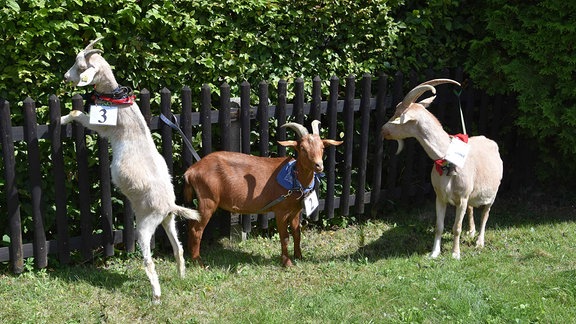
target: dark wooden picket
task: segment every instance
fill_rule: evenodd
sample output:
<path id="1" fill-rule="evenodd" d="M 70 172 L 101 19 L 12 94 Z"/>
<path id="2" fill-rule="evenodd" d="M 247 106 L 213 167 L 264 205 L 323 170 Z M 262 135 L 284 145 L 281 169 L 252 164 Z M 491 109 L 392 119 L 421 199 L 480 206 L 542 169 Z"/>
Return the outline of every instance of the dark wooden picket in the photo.
<path id="1" fill-rule="evenodd" d="M 322 94 L 322 79 L 314 77 L 308 102 L 303 79 L 299 78 L 293 82 L 293 102 L 287 103 L 288 83 L 282 79 L 277 85 L 276 103 L 270 104 L 269 83 L 262 81 L 253 90 L 248 82 L 241 83 L 239 107 L 232 106 L 230 85 L 223 83 L 219 89 L 219 101 L 212 103 L 212 90 L 207 84 L 200 87 L 199 112 L 193 112 L 194 99 L 190 87 L 184 87 L 181 92 L 181 109 L 175 109 L 176 117 L 186 137 L 192 139 L 196 131 L 201 131 L 201 157 L 215 150 L 229 150 L 264 156 L 285 156 L 291 152 L 275 142 L 296 136 L 284 128 L 272 126 L 272 117 L 278 126 L 292 120 L 308 127 L 313 119 L 322 121 L 323 137 L 345 140 L 341 147 L 328 147 L 325 151 L 325 192 L 319 191 L 320 209 L 308 218 L 318 220 L 320 211 L 327 220 L 337 215 L 366 215 L 376 218 L 383 203 L 389 200 L 410 201 L 430 196 L 429 175 L 432 163 L 415 140 L 407 140 L 403 154 L 396 156 L 396 142 L 380 140 L 380 129 L 406 92 L 405 80 L 410 88 L 422 81 L 419 75 L 396 73 L 390 81 L 388 75 L 381 73 L 374 79 L 367 73 L 358 81 L 352 74 L 346 78 L 342 89 L 341 80 L 334 76 L 329 79 L 328 94 Z M 98 175 L 90 177 L 89 152 L 86 143 L 86 134 L 92 133 L 77 123 L 65 126 L 60 126 L 61 104 L 57 96 L 50 96 L 48 103 L 50 114 L 50 125 L 37 125 L 35 103 L 30 97 L 23 101 L 24 126 L 11 126 L 10 103 L 0 100 L 0 130 L 5 178 L 2 194 L 6 199 L 8 234 L 12 243 L 7 247 L 0 247 L 0 261 L 10 261 L 13 271 L 18 273 L 24 270 L 24 259 L 33 256 L 37 267 L 47 267 L 49 253 L 57 255 L 60 264 L 70 263 L 72 251 L 79 251 L 84 260 L 93 259 L 95 247 L 105 256 L 113 256 L 115 244 L 122 242 L 127 251 L 135 251 L 134 215 L 125 197 L 123 210 L 115 212 L 112 198 L 119 193 L 112 190 L 109 165 L 110 161 L 108 140 L 98 137 Z M 519 142 L 516 135 L 504 139 L 498 136 L 502 126 L 511 122 L 507 108 L 510 100 L 501 96 L 491 97 L 469 87 L 465 87 L 459 98 L 469 134 L 484 134 L 506 144 L 512 157 Z M 188 149 L 183 145 L 181 161 L 174 161 L 174 142 L 181 142 L 180 136 L 173 136 L 173 130 L 152 114 L 150 92 L 144 88 L 139 95 L 138 102 L 148 126 L 161 135 L 161 152 L 173 174 L 196 162 Z M 54 200 L 56 240 L 47 240 L 45 232 L 41 171 L 42 155 L 38 143 L 39 138 L 49 140 L 55 195 Z M 457 97 L 449 86 L 438 87 L 437 99 L 430 109 L 451 132 L 461 132 Z M 241 224 L 244 232 L 250 232 L 253 226 L 266 230 L 273 215 L 269 213 L 260 215 L 243 215 L 231 218 L 226 214 L 213 218 L 207 232 L 217 229 L 221 233 L 229 233 L 231 219 Z M 26 141 L 30 200 L 22 202 L 18 194 L 14 142 Z M 75 192 L 67 192 L 66 183 L 69 173 L 64 170 L 63 147 L 68 138 L 72 138 L 76 153 Z M 71 237 L 69 229 L 71 221 L 67 214 L 67 202 L 78 199 L 80 237 Z M 23 242 L 21 203 L 29 204 L 33 223 L 32 242 Z M 167 88 L 160 91 L 160 112 L 170 119 L 172 115 L 172 94 Z M 99 177 L 99 210 L 95 216 L 91 209 L 93 195 L 91 181 Z M 83 97 L 77 95 L 72 98 L 72 109 L 84 111 Z M 428 70 L 426 78 L 449 77 L 451 72 L 445 69 L 438 77 Z M 452 73 L 455 80 L 462 81 L 465 77 L 460 69 Z M 258 106 L 252 107 L 250 94 L 256 92 L 258 97 Z M 180 175 L 174 174 L 175 181 L 180 181 Z M 114 230 L 119 223 L 124 229 Z M 337 183 L 343 190 L 336 192 Z"/>

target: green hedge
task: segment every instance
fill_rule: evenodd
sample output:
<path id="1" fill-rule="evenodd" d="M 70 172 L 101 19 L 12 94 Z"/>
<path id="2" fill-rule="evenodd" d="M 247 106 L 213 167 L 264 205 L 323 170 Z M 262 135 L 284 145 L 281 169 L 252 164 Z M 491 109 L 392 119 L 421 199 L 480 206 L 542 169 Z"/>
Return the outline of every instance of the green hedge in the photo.
<path id="1" fill-rule="evenodd" d="M 471 43 L 470 57 L 467 63 L 467 69 L 479 86 L 494 93 L 512 93 L 517 95 L 519 110 L 517 126 L 535 141 L 533 143 L 539 151 L 537 158 L 539 162 L 538 173 L 540 177 L 555 183 L 556 188 L 562 183 L 573 187 L 573 180 L 576 175 L 576 168 L 573 162 L 576 155 L 576 37 L 576 2 L 559 0 L 524 1 L 490 0 L 475 3 L 476 19 L 476 37 Z"/>
<path id="2" fill-rule="evenodd" d="M 177 1 L 90 0 L 86 1 L 13 1 L 0 12 L 2 46 L 0 50 L 0 61 L 9 63 L 0 66 L 0 97 L 16 103 L 29 96 L 44 103 L 50 94 L 65 95 L 73 90 L 61 82 L 63 73 L 72 65 L 76 52 L 97 36 L 105 36 L 101 46 L 105 51 L 105 57 L 115 68 L 115 74 L 120 83 L 138 89 L 146 88 L 154 92 L 165 87 L 177 92 L 184 84 L 197 91 L 204 82 L 216 88 L 224 81 L 235 87 L 245 80 L 255 84 L 265 79 L 274 84 L 281 78 L 290 81 L 298 77 L 309 79 L 317 75 L 326 80 L 333 75 L 342 78 L 350 74 L 389 72 L 459 64 L 453 57 L 462 46 L 461 34 L 452 31 L 461 28 L 463 19 L 456 21 L 458 1 L 431 1 L 407 3 L 403 1 L 307 0 L 238 0 L 222 2 L 209 0 Z"/>

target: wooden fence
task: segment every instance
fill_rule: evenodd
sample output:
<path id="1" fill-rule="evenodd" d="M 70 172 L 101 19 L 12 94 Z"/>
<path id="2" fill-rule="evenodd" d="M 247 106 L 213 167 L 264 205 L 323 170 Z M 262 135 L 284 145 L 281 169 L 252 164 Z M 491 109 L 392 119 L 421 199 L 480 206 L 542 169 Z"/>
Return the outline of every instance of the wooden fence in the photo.
<path id="1" fill-rule="evenodd" d="M 269 93 L 269 84 L 262 81 L 254 91 L 247 82 L 240 84 L 240 107 L 233 107 L 229 85 L 223 84 L 219 90 L 219 100 L 212 103 L 213 92 L 208 86 L 202 86 L 198 112 L 192 112 L 193 101 L 191 88 L 182 88 L 177 114 L 181 127 L 189 139 L 201 133 L 201 149 L 196 147 L 202 157 L 214 150 L 230 150 L 266 156 L 287 154 L 286 149 L 274 141 L 287 139 L 286 129 L 276 127 L 290 120 L 309 126 L 312 119 L 322 120 L 323 138 L 344 139 L 344 145 L 326 149 L 326 176 L 320 194 L 320 212 L 323 217 L 358 215 L 376 217 L 382 205 L 391 200 L 412 201 L 430 197 L 429 172 L 432 164 L 416 141 L 408 140 L 403 154 L 395 156 L 396 142 L 380 140 L 379 130 L 406 91 L 421 82 L 438 76 L 428 73 L 425 78 L 398 73 L 392 77 L 383 74 L 374 78 L 365 74 L 359 81 L 352 75 L 342 81 L 335 77 L 327 81 L 328 94 L 322 93 L 322 80 L 314 77 L 311 91 L 305 96 L 304 81 L 298 78 L 293 84 L 293 100 L 287 101 L 288 83 L 280 80 L 274 93 Z M 0 129 L 5 181 L 0 193 L 5 199 L 0 207 L 6 211 L 6 218 L 0 217 L 0 224 L 6 224 L 7 231 L 0 234 L 10 239 L 0 249 L 0 262 L 9 261 L 15 273 L 23 272 L 25 258 L 34 257 L 35 267 L 47 267 L 49 254 L 55 255 L 61 264 L 70 263 L 74 251 L 78 251 L 81 259 L 90 260 L 97 250 L 105 256 L 114 255 L 114 245 L 121 244 L 128 252 L 135 249 L 134 218 L 128 202 L 111 185 L 109 168 L 110 154 L 107 140 L 91 134 L 79 124 L 59 126 L 62 102 L 55 96 L 50 96 L 49 103 L 50 125 L 37 125 L 36 103 L 30 97 L 23 101 L 24 124 L 18 127 L 11 124 L 10 103 L 0 100 Z M 514 130 L 503 132 L 504 126 L 512 124 L 513 106 L 509 98 L 487 96 L 469 87 L 465 87 L 460 97 L 469 133 L 486 135 L 496 140 L 513 157 L 518 141 Z M 180 189 L 183 170 L 194 162 L 191 152 L 183 148 L 181 137 L 173 135 L 173 130 L 151 113 L 151 93 L 142 89 L 138 103 L 151 129 L 161 142 L 161 151 L 174 177 L 175 186 Z M 429 108 L 443 123 L 448 131 L 461 132 L 457 98 L 451 85 L 438 86 L 437 101 Z M 248 233 L 253 225 L 266 229 L 271 215 L 244 215 L 233 219 Z M 173 101 L 171 92 L 164 88 L 160 93 L 160 112 L 168 117 L 172 116 Z M 84 100 L 77 94 L 72 100 L 73 109 L 84 110 Z M 211 230 L 229 231 L 230 217 L 223 220 Z M 444 71 L 441 76 L 463 81 L 462 73 Z M 250 93 L 258 93 L 258 106 L 251 106 Z M 26 160 L 15 156 L 14 144 L 20 145 L 19 155 L 26 153 Z M 269 97 L 277 98 L 274 105 L 269 104 Z M 73 149 L 76 153 L 65 155 L 63 151 Z M 75 161 L 69 161 L 68 155 L 75 156 Z M 96 160 L 89 154 L 99 154 Z M 318 220 L 318 213 L 311 218 Z"/>

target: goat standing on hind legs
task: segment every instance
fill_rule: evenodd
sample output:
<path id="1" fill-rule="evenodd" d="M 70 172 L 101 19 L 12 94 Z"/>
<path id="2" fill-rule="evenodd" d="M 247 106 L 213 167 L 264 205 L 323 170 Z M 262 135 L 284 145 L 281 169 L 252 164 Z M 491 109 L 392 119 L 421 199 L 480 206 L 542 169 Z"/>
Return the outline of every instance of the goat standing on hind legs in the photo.
<path id="1" fill-rule="evenodd" d="M 190 203 L 195 195 L 198 201 L 198 210 L 201 216 L 201 221 L 189 221 L 188 236 L 192 259 L 203 265 L 200 258 L 200 245 L 203 232 L 212 215 L 218 207 L 233 213 L 250 214 L 274 211 L 281 242 L 281 257 L 283 266 L 291 266 L 292 262 L 289 257 L 287 245 L 289 240 L 288 225 L 290 225 L 294 243 L 294 257 L 298 259 L 302 257 L 300 245 L 300 216 L 302 209 L 302 199 L 314 190 L 315 173 L 323 172 L 323 153 L 325 146 L 340 145 L 341 141 L 321 139 L 319 135 L 318 121 L 312 121 L 313 133 L 309 134 L 306 128 L 296 123 L 289 123 L 282 126 L 292 128 L 300 137 L 298 141 L 279 141 L 280 145 L 294 148 L 297 154 L 295 162 L 291 157 L 280 157 L 276 158 L 260 157 L 234 152 L 223 151 L 211 153 L 190 167 L 185 173 L 184 200 Z M 279 173 L 282 179 L 288 179 L 289 185 L 282 185 L 276 180 Z"/>
<path id="2" fill-rule="evenodd" d="M 182 246 L 178 239 L 174 219 L 175 215 L 189 219 L 200 220 L 197 211 L 176 205 L 174 190 L 166 162 L 157 150 L 145 120 L 129 88 L 119 86 L 115 79 L 110 66 L 100 54 L 101 50 L 93 49 L 93 45 L 101 39 L 96 39 L 77 55 L 75 64 L 66 72 L 65 79 L 77 86 L 94 85 L 94 94 L 96 106 L 91 107 L 91 114 L 98 114 L 92 124 L 90 116 L 76 110 L 71 111 L 68 115 L 61 117 L 61 125 L 75 121 L 109 139 L 113 153 L 111 168 L 111 177 L 113 182 L 128 199 L 135 213 L 137 237 L 144 261 L 145 270 L 152 286 L 154 304 L 160 302 L 161 291 L 151 252 L 151 238 L 158 226 L 162 224 L 172 246 L 179 274 L 184 277 L 185 269 Z M 116 107 L 117 118 L 115 126 L 103 124 L 107 118 L 113 115 L 103 108 L 107 105 Z"/>
<path id="3" fill-rule="evenodd" d="M 435 79 L 423 83 L 411 90 L 397 106 L 394 116 L 382 127 L 381 134 L 386 139 L 399 141 L 397 155 L 403 149 L 403 139 L 411 137 L 416 138 L 430 158 L 436 162 L 431 173 L 431 181 L 436 194 L 436 224 L 434 244 L 430 256 L 434 258 L 438 257 L 441 251 L 441 238 L 444 227 L 444 221 L 447 204 L 455 205 L 456 209 L 456 215 L 453 230 L 453 245 L 452 256 L 456 259 L 460 259 L 460 249 L 459 242 L 464 215 L 468 211 L 470 227 L 469 235 L 474 236 L 475 230 L 473 215 L 473 207 L 483 207 L 481 225 L 476 245 L 480 248 L 484 246 L 485 227 L 489 216 L 490 209 L 496 197 L 503 172 L 503 164 L 499 154 L 498 145 L 493 141 L 483 136 L 451 136 L 444 131 L 439 121 L 426 109 L 436 97 L 434 96 L 423 100 L 418 103 L 414 102 L 427 91 L 436 92 L 434 86 L 445 83 L 460 84 L 450 79 Z M 468 142 L 469 151 L 463 160 L 458 160 L 459 167 L 454 163 L 447 161 L 447 153 L 452 145 L 461 145 L 460 138 Z"/>

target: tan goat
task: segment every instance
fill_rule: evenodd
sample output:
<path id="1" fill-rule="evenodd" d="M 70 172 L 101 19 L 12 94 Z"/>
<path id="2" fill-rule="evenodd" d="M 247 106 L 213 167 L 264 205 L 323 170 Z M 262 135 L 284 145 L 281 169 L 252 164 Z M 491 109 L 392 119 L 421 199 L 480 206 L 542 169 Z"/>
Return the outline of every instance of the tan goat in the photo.
<path id="1" fill-rule="evenodd" d="M 190 203 L 195 195 L 198 200 L 198 210 L 201 216 L 200 221 L 189 221 L 188 242 L 192 258 L 202 264 L 200 256 L 200 245 L 203 232 L 213 213 L 218 207 L 231 212 L 245 214 L 268 212 L 274 212 L 281 241 L 281 257 L 283 266 L 291 266 L 287 245 L 289 240 L 288 225 L 290 225 L 294 243 L 294 258 L 301 258 L 300 237 L 300 216 L 302 209 L 302 199 L 313 189 L 315 174 L 323 171 L 323 152 L 325 147 L 332 145 L 341 145 L 341 141 L 320 139 L 318 127 L 319 121 L 312 121 L 313 134 L 309 134 L 306 128 L 296 123 L 289 123 L 282 126 L 293 128 L 301 138 L 297 141 L 279 141 L 282 146 L 294 148 L 297 154 L 294 172 L 296 176 L 295 187 L 289 190 L 279 184 L 276 178 L 283 168 L 294 160 L 290 157 L 280 157 L 276 158 L 260 157 L 234 152 L 219 151 L 209 154 L 188 169 L 185 173 L 184 199 Z"/>
<path id="2" fill-rule="evenodd" d="M 473 216 L 473 207 L 483 207 L 482 214 L 481 227 L 476 243 L 479 248 L 484 246 L 485 227 L 491 207 L 496 197 L 503 172 L 503 164 L 499 154 L 498 145 L 493 141 L 483 136 L 474 136 L 469 138 L 468 143 L 469 150 L 461 167 L 445 161 L 446 154 L 452 142 L 458 140 L 446 133 L 438 120 L 426 109 L 436 97 L 434 96 L 416 103 L 415 101 L 427 91 L 436 92 L 434 86 L 445 83 L 460 84 L 450 79 L 435 79 L 423 83 L 411 90 L 397 106 L 394 116 L 382 127 L 381 134 L 386 139 L 399 141 L 397 155 L 403 149 L 403 139 L 411 137 L 416 138 L 430 158 L 436 162 L 431 173 L 431 181 L 436 194 L 436 226 L 434 244 L 430 256 L 436 258 L 441 253 L 441 238 L 444 227 L 444 220 L 447 204 L 455 205 L 456 209 L 456 215 L 453 230 L 453 244 L 452 257 L 460 259 L 460 249 L 459 242 L 464 215 L 468 210 L 470 229 L 469 234 L 474 237 L 475 227 Z"/>

